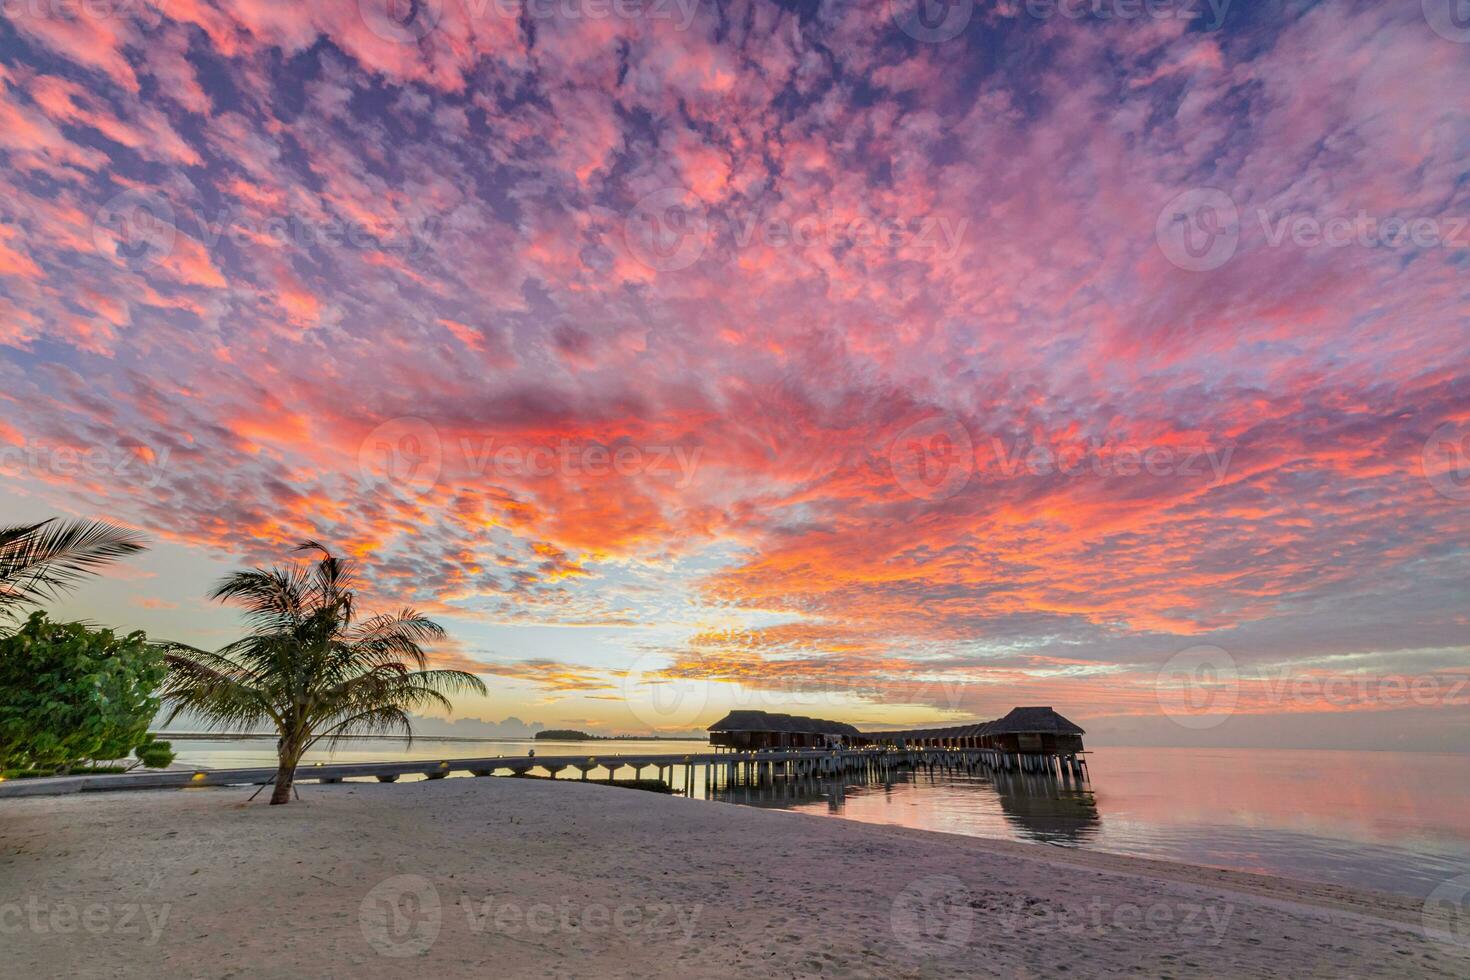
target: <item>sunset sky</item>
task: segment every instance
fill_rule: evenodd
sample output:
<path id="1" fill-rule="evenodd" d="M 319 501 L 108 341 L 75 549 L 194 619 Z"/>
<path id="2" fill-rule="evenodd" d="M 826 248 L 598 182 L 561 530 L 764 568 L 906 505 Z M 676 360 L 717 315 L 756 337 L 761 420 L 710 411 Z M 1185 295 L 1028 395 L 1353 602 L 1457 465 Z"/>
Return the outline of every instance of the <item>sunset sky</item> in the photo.
<path id="1" fill-rule="evenodd" d="M 1096 5 L 830 2 L 422 0 L 389 16 L 384 1 L 114 0 L 68 16 L 41 0 L 8 6 L 0 31 L 0 455 L 6 523 L 55 515 L 109 518 L 146 531 L 154 547 L 58 607 L 65 614 L 213 647 L 239 635 L 239 617 L 204 598 L 214 579 L 315 537 L 362 561 L 372 604 L 429 610 L 454 637 L 437 658 L 482 672 L 494 693 L 460 701 L 459 716 L 625 732 L 689 732 L 738 706 L 805 713 L 873 726 L 988 720 L 1019 704 L 1050 704 L 1103 740 L 1461 749 L 1470 744 L 1470 30 L 1433 1 L 1164 3 Z"/>

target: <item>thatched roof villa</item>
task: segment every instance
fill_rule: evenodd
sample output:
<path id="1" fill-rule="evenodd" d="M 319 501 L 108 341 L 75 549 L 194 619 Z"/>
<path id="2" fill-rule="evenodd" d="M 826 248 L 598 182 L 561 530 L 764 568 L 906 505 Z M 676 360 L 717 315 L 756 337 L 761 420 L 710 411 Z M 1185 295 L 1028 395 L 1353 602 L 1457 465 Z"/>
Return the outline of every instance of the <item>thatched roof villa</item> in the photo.
<path id="1" fill-rule="evenodd" d="M 998 720 L 959 726 L 891 731 L 861 732 L 847 724 L 805 717 L 751 710 L 735 710 L 709 727 L 711 745 L 738 750 L 822 747 L 832 745 L 852 746 L 885 744 L 903 747 L 991 748 L 1012 753 L 1072 754 L 1083 751 L 1083 729 L 1047 706 L 1017 707 Z"/>
<path id="2" fill-rule="evenodd" d="M 711 745 L 738 750 L 823 747 L 834 744 L 847 745 L 865 744 L 861 733 L 851 725 L 807 717 L 753 710 L 735 710 L 709 728 Z"/>

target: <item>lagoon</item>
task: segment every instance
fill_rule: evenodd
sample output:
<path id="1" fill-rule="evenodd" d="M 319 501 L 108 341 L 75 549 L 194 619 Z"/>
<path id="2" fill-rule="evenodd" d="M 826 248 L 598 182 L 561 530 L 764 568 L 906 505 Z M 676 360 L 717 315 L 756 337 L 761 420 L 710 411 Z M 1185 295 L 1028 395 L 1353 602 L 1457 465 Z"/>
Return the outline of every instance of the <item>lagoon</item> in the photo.
<path id="1" fill-rule="evenodd" d="M 1088 753 L 1090 779 L 1080 783 L 1007 773 L 929 775 L 906 772 L 889 785 L 842 780 L 716 791 L 714 798 L 737 804 L 790 810 L 856 821 L 1154 858 L 1423 896 L 1448 879 L 1470 873 L 1470 787 L 1464 777 L 1469 757 L 1454 754 L 1288 750 L 1101 747 Z M 399 740 L 351 739 L 334 751 L 309 753 L 306 763 L 524 755 L 533 748 L 543 755 L 681 754 L 710 751 L 704 741 L 624 740 L 581 742 L 418 738 L 407 748 Z M 216 768 L 273 765 L 273 741 L 173 739 L 180 763 Z M 701 778 L 696 783 L 696 797 L 710 796 Z"/>

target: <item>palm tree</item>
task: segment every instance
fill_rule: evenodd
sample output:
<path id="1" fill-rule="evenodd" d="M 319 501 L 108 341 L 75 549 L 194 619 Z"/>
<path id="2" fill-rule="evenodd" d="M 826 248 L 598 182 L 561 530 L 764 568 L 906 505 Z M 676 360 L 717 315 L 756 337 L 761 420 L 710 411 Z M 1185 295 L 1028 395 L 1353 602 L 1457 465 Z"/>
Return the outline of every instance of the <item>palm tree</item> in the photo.
<path id="1" fill-rule="evenodd" d="M 104 565 L 146 549 L 143 537 L 134 531 L 108 523 L 82 520 L 62 521 L 52 519 L 37 523 L 0 527 L 0 612 L 11 611 L 16 606 L 39 603 L 54 597 L 100 569 Z"/>
<path id="2" fill-rule="evenodd" d="M 412 609 L 357 620 L 353 567 L 316 542 L 305 542 L 295 550 L 319 552 L 317 561 L 237 572 L 221 580 L 211 598 L 242 605 L 251 628 L 248 635 L 213 654 L 174 643 L 165 647 L 170 672 L 161 696 L 172 710 L 169 721 L 186 710 L 215 730 L 238 730 L 269 721 L 278 734 L 278 764 L 271 804 L 284 804 L 289 800 L 296 767 L 307 749 L 325 737 L 329 745 L 355 734 L 397 732 L 412 740 L 409 710 L 431 705 L 450 710 L 449 693 L 486 691 L 483 681 L 464 671 L 429 669 L 422 644 L 444 637 L 443 628 Z"/>

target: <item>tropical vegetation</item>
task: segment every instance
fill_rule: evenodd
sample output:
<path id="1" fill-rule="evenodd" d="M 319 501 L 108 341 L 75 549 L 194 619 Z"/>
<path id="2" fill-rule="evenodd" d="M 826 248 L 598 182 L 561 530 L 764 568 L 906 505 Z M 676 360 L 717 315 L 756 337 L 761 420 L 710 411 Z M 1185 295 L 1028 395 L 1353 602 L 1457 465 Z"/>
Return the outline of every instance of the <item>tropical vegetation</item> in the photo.
<path id="1" fill-rule="evenodd" d="M 72 771 L 86 763 L 120 760 L 136 754 L 136 763 L 155 768 L 167 767 L 173 758 L 170 747 L 149 734 L 148 727 L 162 706 L 156 694 L 167 672 L 162 652 L 139 631 L 120 637 L 110 630 L 93 628 L 79 623 L 55 623 L 38 610 L 16 631 L 0 639 L 0 769 L 10 774 L 51 774 Z"/>
<path id="2" fill-rule="evenodd" d="M 277 733 L 278 765 L 270 803 L 288 803 L 295 773 L 304 753 L 324 738 L 329 746 L 352 734 L 397 733 L 411 740 L 410 709 L 453 707 L 447 695 L 463 692 L 485 693 L 484 684 L 469 672 L 430 668 L 424 647 L 445 636 L 442 627 L 413 609 L 359 616 L 354 563 L 337 558 L 323 545 L 309 540 L 296 550 L 315 554 L 314 561 L 240 571 L 228 576 L 214 590 L 210 598 L 242 607 L 249 625 L 249 634 L 213 653 L 172 643 L 165 654 L 170 669 L 162 694 L 171 721 L 182 713 L 213 730 L 242 731 L 267 724 Z"/>

